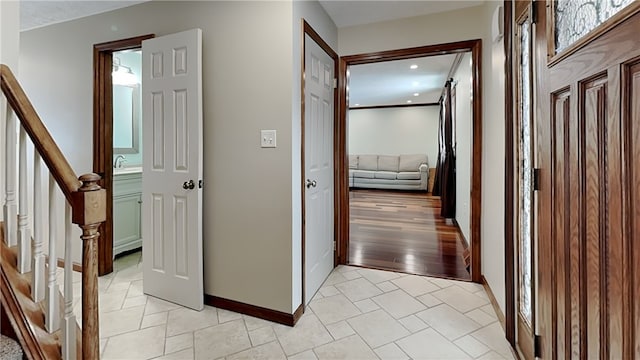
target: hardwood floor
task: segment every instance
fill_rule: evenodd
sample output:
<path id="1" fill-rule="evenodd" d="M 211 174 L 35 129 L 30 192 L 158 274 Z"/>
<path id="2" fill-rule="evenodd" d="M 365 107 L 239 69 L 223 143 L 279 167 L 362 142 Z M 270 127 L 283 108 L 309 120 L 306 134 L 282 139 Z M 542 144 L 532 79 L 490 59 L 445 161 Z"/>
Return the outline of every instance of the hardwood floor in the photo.
<path id="1" fill-rule="evenodd" d="M 423 275 L 470 280 L 470 276 L 466 269 L 462 254 L 464 250 L 457 226 L 450 221 L 440 217 L 440 199 L 421 192 L 411 192 L 355 189 L 350 191 L 350 221 L 349 264 L 354 265 Z"/>

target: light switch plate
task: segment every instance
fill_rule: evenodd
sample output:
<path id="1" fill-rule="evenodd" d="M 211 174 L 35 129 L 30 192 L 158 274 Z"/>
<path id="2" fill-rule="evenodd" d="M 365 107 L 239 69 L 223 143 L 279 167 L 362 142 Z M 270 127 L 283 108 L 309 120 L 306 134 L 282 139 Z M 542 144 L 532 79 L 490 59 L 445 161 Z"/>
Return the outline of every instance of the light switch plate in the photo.
<path id="1" fill-rule="evenodd" d="M 275 148 L 276 146 L 276 130 L 261 130 L 261 147 L 264 148 Z"/>

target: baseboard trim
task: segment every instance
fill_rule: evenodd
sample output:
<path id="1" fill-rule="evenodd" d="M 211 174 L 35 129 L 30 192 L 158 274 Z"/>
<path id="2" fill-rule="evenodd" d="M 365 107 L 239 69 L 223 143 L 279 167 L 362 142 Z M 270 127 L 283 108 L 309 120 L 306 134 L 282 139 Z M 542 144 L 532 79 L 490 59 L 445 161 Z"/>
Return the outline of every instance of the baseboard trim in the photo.
<path id="1" fill-rule="evenodd" d="M 483 287 L 488 295 L 488 296 L 493 308 L 497 315 L 500 323 L 504 331 L 506 329 L 505 322 L 505 317 L 497 301 L 495 296 L 483 274 L 481 277 Z"/>
<path id="2" fill-rule="evenodd" d="M 78 263 L 74 262 L 72 264 L 72 270 L 76 272 L 82 272 L 82 265 Z M 58 267 L 65 267 L 65 263 L 64 259 L 58 258 L 57 263 Z"/>
<path id="3" fill-rule="evenodd" d="M 295 312 L 291 314 L 275 310 L 265 308 L 219 297 L 206 294 L 204 296 L 204 304 L 227 310 L 247 315 L 266 320 L 290 326 L 294 326 L 303 314 L 304 308 L 302 304 L 297 308 Z"/>
<path id="4" fill-rule="evenodd" d="M 457 228 L 458 230 L 458 232 L 462 240 L 462 244 L 464 249 L 467 250 L 469 249 L 469 243 L 468 241 L 461 230 L 459 223 L 458 224 L 457 219 L 453 218 L 453 222 Z"/>
<path id="5" fill-rule="evenodd" d="M 463 248 L 463 255 L 462 253 L 463 262 L 465 263 L 465 267 L 468 272 L 471 273 L 471 252 L 469 247 L 469 243 L 465 237 L 459 225 L 459 224 L 455 218 L 452 218 L 453 222 L 455 225 L 457 229 L 457 231 L 461 239 Z"/>
<path id="6" fill-rule="evenodd" d="M 72 269 L 73 271 L 82 273 L 82 265 L 76 262 L 72 262 Z M 64 259 L 60 258 L 58 258 L 57 261 L 57 266 L 63 268 L 65 267 L 65 263 Z M 48 263 L 48 259 L 49 259 L 48 255 L 45 255 L 45 262 Z"/>

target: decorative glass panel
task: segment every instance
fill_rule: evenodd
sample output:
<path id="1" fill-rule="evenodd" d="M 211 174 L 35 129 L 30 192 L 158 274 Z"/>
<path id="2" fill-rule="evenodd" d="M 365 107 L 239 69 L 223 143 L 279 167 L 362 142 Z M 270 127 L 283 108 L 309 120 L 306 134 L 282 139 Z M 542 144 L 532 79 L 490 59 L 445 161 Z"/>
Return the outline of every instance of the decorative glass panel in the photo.
<path id="1" fill-rule="evenodd" d="M 568 47 L 592 30 L 613 16 L 625 7 L 633 2 L 633 0 L 557 0 L 555 3 L 555 33 L 556 53 Z"/>
<path id="2" fill-rule="evenodd" d="M 520 115 L 519 142 L 520 165 L 519 170 L 520 195 L 519 208 L 519 248 L 519 311 L 527 322 L 531 325 L 532 307 L 531 297 L 532 293 L 532 205 L 533 190 L 532 183 L 532 171 L 533 167 L 532 154 L 531 98 L 531 85 L 530 81 L 531 67 L 531 58 L 530 49 L 531 43 L 530 22 L 528 18 L 523 24 L 519 25 L 520 41 L 519 75 L 520 81 L 520 98 L 519 111 Z"/>

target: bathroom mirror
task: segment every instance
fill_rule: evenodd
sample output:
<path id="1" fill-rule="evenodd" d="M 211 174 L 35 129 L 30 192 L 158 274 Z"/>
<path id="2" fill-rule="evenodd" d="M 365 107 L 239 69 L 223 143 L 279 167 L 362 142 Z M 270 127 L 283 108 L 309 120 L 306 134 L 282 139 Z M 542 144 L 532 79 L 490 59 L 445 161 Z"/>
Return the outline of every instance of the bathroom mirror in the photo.
<path id="1" fill-rule="evenodd" d="M 138 84 L 132 85 L 117 85 L 113 84 L 113 148 L 114 154 L 135 154 L 139 152 L 139 135 L 141 114 L 140 99 L 140 87 Z"/>

